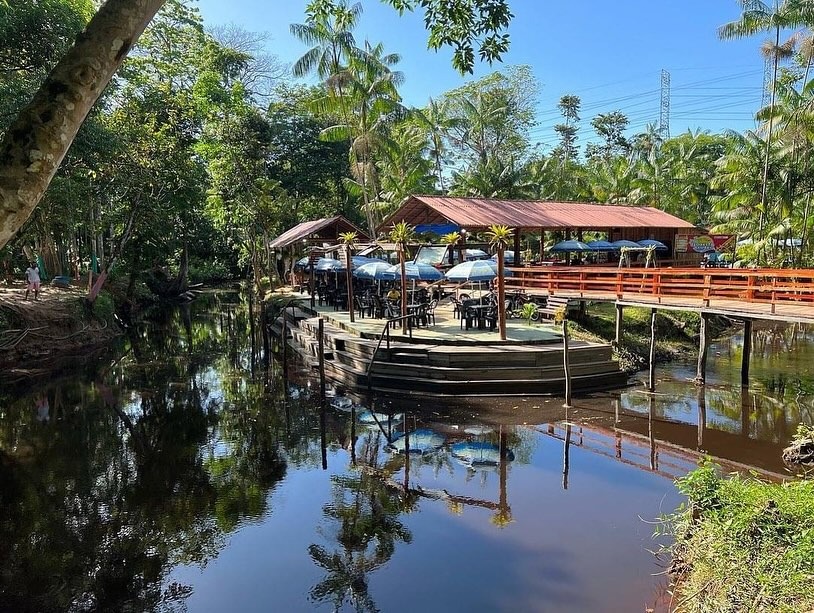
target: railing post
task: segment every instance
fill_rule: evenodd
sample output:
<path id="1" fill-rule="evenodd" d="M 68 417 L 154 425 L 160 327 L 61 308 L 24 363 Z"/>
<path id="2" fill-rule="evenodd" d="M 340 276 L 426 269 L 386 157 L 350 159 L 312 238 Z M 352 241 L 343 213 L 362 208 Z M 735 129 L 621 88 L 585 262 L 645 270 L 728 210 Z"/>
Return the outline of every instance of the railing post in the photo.
<path id="1" fill-rule="evenodd" d="M 776 305 L 777 291 L 776 293 L 777 279 L 774 275 L 772 278 L 771 305 L 771 313 L 773 314 L 775 313 Z"/>
<path id="2" fill-rule="evenodd" d="M 711 279 L 711 274 L 704 274 L 704 282 L 702 302 L 703 306 L 709 307 L 710 301 Z"/>
<path id="3" fill-rule="evenodd" d="M 756 281 L 754 275 L 750 274 L 748 278 L 747 284 L 747 288 L 746 297 L 747 302 L 754 302 L 754 289 Z"/>
<path id="4" fill-rule="evenodd" d="M 623 274 L 620 270 L 616 274 L 616 290 L 617 300 L 621 300 L 623 296 Z"/>
<path id="5" fill-rule="evenodd" d="M 325 377 L 324 348 L 324 320 L 321 316 L 318 320 L 318 350 L 319 354 L 318 358 L 320 386 L 320 396 L 324 401 L 326 388 Z"/>

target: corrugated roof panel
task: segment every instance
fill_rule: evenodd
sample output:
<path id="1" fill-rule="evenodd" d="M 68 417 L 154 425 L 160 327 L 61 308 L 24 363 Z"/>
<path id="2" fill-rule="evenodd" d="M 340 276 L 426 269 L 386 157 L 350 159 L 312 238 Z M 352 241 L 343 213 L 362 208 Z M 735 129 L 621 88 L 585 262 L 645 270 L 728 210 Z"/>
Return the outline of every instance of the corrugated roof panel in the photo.
<path id="1" fill-rule="evenodd" d="M 341 215 L 329 218 L 325 218 L 303 222 L 285 232 L 270 242 L 270 249 L 280 249 L 299 241 L 325 229 L 337 223 L 337 235 L 343 231 L 356 231 L 361 241 L 370 240 L 366 233 L 362 231 Z"/>
<path id="2" fill-rule="evenodd" d="M 471 198 L 459 198 L 432 196 L 413 196 L 397 211 L 390 216 L 379 228 L 384 229 L 396 221 L 404 220 L 413 225 L 434 221 L 434 217 L 443 217 L 463 227 L 474 228 L 484 228 L 495 224 L 518 228 L 574 228 L 603 230 L 609 228 L 694 228 L 692 224 L 658 209 L 642 206 L 568 202 L 527 201 Z"/>

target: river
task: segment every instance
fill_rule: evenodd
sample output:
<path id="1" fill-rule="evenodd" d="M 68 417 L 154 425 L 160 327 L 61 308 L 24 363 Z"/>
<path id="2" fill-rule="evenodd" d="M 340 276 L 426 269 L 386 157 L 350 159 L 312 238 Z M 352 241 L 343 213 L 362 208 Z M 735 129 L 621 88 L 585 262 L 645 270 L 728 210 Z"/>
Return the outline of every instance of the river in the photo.
<path id="1" fill-rule="evenodd" d="M 337 395 L 325 411 L 318 397 L 318 383 L 302 365 L 292 365 L 285 380 L 277 358 L 264 368 L 260 341 L 252 339 L 248 299 L 239 292 L 214 292 L 132 329 L 108 354 L 36 382 L 0 385 L 0 610 L 17 611 L 485 611 L 638 611 L 669 608 L 664 559 L 651 553 L 664 543 L 652 537 L 660 516 L 681 504 L 672 480 L 690 470 L 705 452 L 731 470 L 756 469 L 772 479 L 786 474 L 778 456 L 801 420 L 810 423 L 814 402 L 814 332 L 800 327 L 756 327 L 750 391 L 742 393 L 738 382 L 742 338 L 736 334 L 711 345 L 707 387 L 693 385 L 694 364 L 677 363 L 658 369 L 657 395 L 647 396 L 640 381 L 620 391 L 579 398 L 567 413 L 558 398 L 532 397 L 411 400 Z"/>

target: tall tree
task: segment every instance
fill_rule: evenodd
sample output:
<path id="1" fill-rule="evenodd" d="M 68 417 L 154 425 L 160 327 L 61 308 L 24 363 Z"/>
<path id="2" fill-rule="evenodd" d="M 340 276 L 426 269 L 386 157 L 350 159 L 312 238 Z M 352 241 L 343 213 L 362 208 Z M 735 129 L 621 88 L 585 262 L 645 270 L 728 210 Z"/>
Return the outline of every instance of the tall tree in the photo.
<path id="1" fill-rule="evenodd" d="M 105 0 L 83 33 L 51 72 L 27 106 L 20 112 L 0 143 L 0 249 L 19 230 L 35 209 L 88 113 L 132 47 L 165 0 Z M 425 22 L 431 33 L 430 46 L 436 49 L 445 46 L 454 46 L 453 64 L 461 71 L 471 71 L 474 64 L 474 46 L 478 45 L 481 59 L 491 62 L 501 56 L 509 46 L 508 34 L 503 33 L 512 17 L 506 0 L 474 0 L 464 7 L 441 0 L 386 0 L 400 11 L 422 9 L 426 14 Z M 313 0 L 312 5 L 317 10 L 328 10 L 332 0 Z"/>
<path id="2" fill-rule="evenodd" d="M 778 69 L 781 59 L 792 55 L 793 41 L 781 44 L 780 39 L 783 30 L 806 25 L 814 24 L 814 4 L 805 0 L 776 0 L 770 5 L 760 0 L 737 0 L 742 9 L 741 19 L 722 25 L 718 30 L 719 37 L 723 39 L 734 39 L 750 36 L 762 32 L 771 32 L 774 36 L 773 42 L 768 42 L 763 48 L 764 55 L 772 60 L 772 76 L 770 106 L 774 107 L 776 98 Z M 761 191 L 761 209 L 763 213 L 759 221 L 762 230 L 765 221 L 766 201 L 767 197 L 770 154 L 772 143 L 773 123 L 769 121 L 767 127 L 767 135 L 764 152 Z"/>

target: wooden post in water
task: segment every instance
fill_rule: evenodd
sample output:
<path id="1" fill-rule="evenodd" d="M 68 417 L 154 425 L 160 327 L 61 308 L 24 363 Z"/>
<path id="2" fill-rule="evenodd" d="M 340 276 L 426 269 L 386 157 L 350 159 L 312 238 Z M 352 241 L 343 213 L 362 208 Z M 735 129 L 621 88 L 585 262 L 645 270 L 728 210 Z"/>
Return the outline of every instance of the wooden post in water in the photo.
<path id="1" fill-rule="evenodd" d="M 320 317 L 318 320 L 318 360 L 319 368 L 320 390 L 320 395 L 321 399 L 325 399 L 326 386 L 325 379 L 324 352 L 324 319 Z"/>
<path id="2" fill-rule="evenodd" d="M 702 450 L 703 446 L 704 432 L 706 425 L 706 392 L 704 384 L 697 387 L 698 388 L 696 400 L 697 400 L 698 412 L 698 416 L 697 420 L 698 424 L 697 443 L 698 450 Z"/>
<path id="3" fill-rule="evenodd" d="M 707 331 L 708 316 L 705 312 L 701 312 L 701 318 L 699 336 L 699 351 L 697 365 L 696 383 L 702 384 L 705 382 L 708 344 Z"/>
<path id="4" fill-rule="evenodd" d="M 264 301 L 261 305 L 261 321 L 262 331 L 263 353 L 263 359 L 264 367 L 268 369 L 270 362 L 270 347 L 268 329 L 268 306 Z"/>
<path id="5" fill-rule="evenodd" d="M 283 378 L 286 379 L 287 377 L 288 353 L 287 342 L 287 320 L 286 311 L 288 307 L 284 306 L 281 313 L 282 321 L 282 332 L 281 337 L 283 357 Z"/>
<path id="6" fill-rule="evenodd" d="M 656 327 L 656 317 L 657 309 L 651 309 L 650 323 L 651 333 L 649 355 L 649 366 L 648 391 L 652 393 L 655 391 L 655 349 Z"/>
<path id="7" fill-rule="evenodd" d="M 563 352 L 564 375 L 565 379 L 565 407 L 567 408 L 571 406 L 571 397 L 572 393 L 571 386 L 571 375 L 569 349 L 569 340 L 567 323 L 567 316 L 562 319 Z"/>
<path id="8" fill-rule="evenodd" d="M 623 313 L 624 307 L 618 303 L 616 304 L 615 333 L 615 343 L 617 346 L 621 346 L 623 335 Z"/>
<path id="9" fill-rule="evenodd" d="M 747 388 L 749 387 L 749 376 L 752 332 L 752 320 L 748 319 L 744 319 L 744 331 L 741 372 L 741 383 L 742 387 Z"/>

